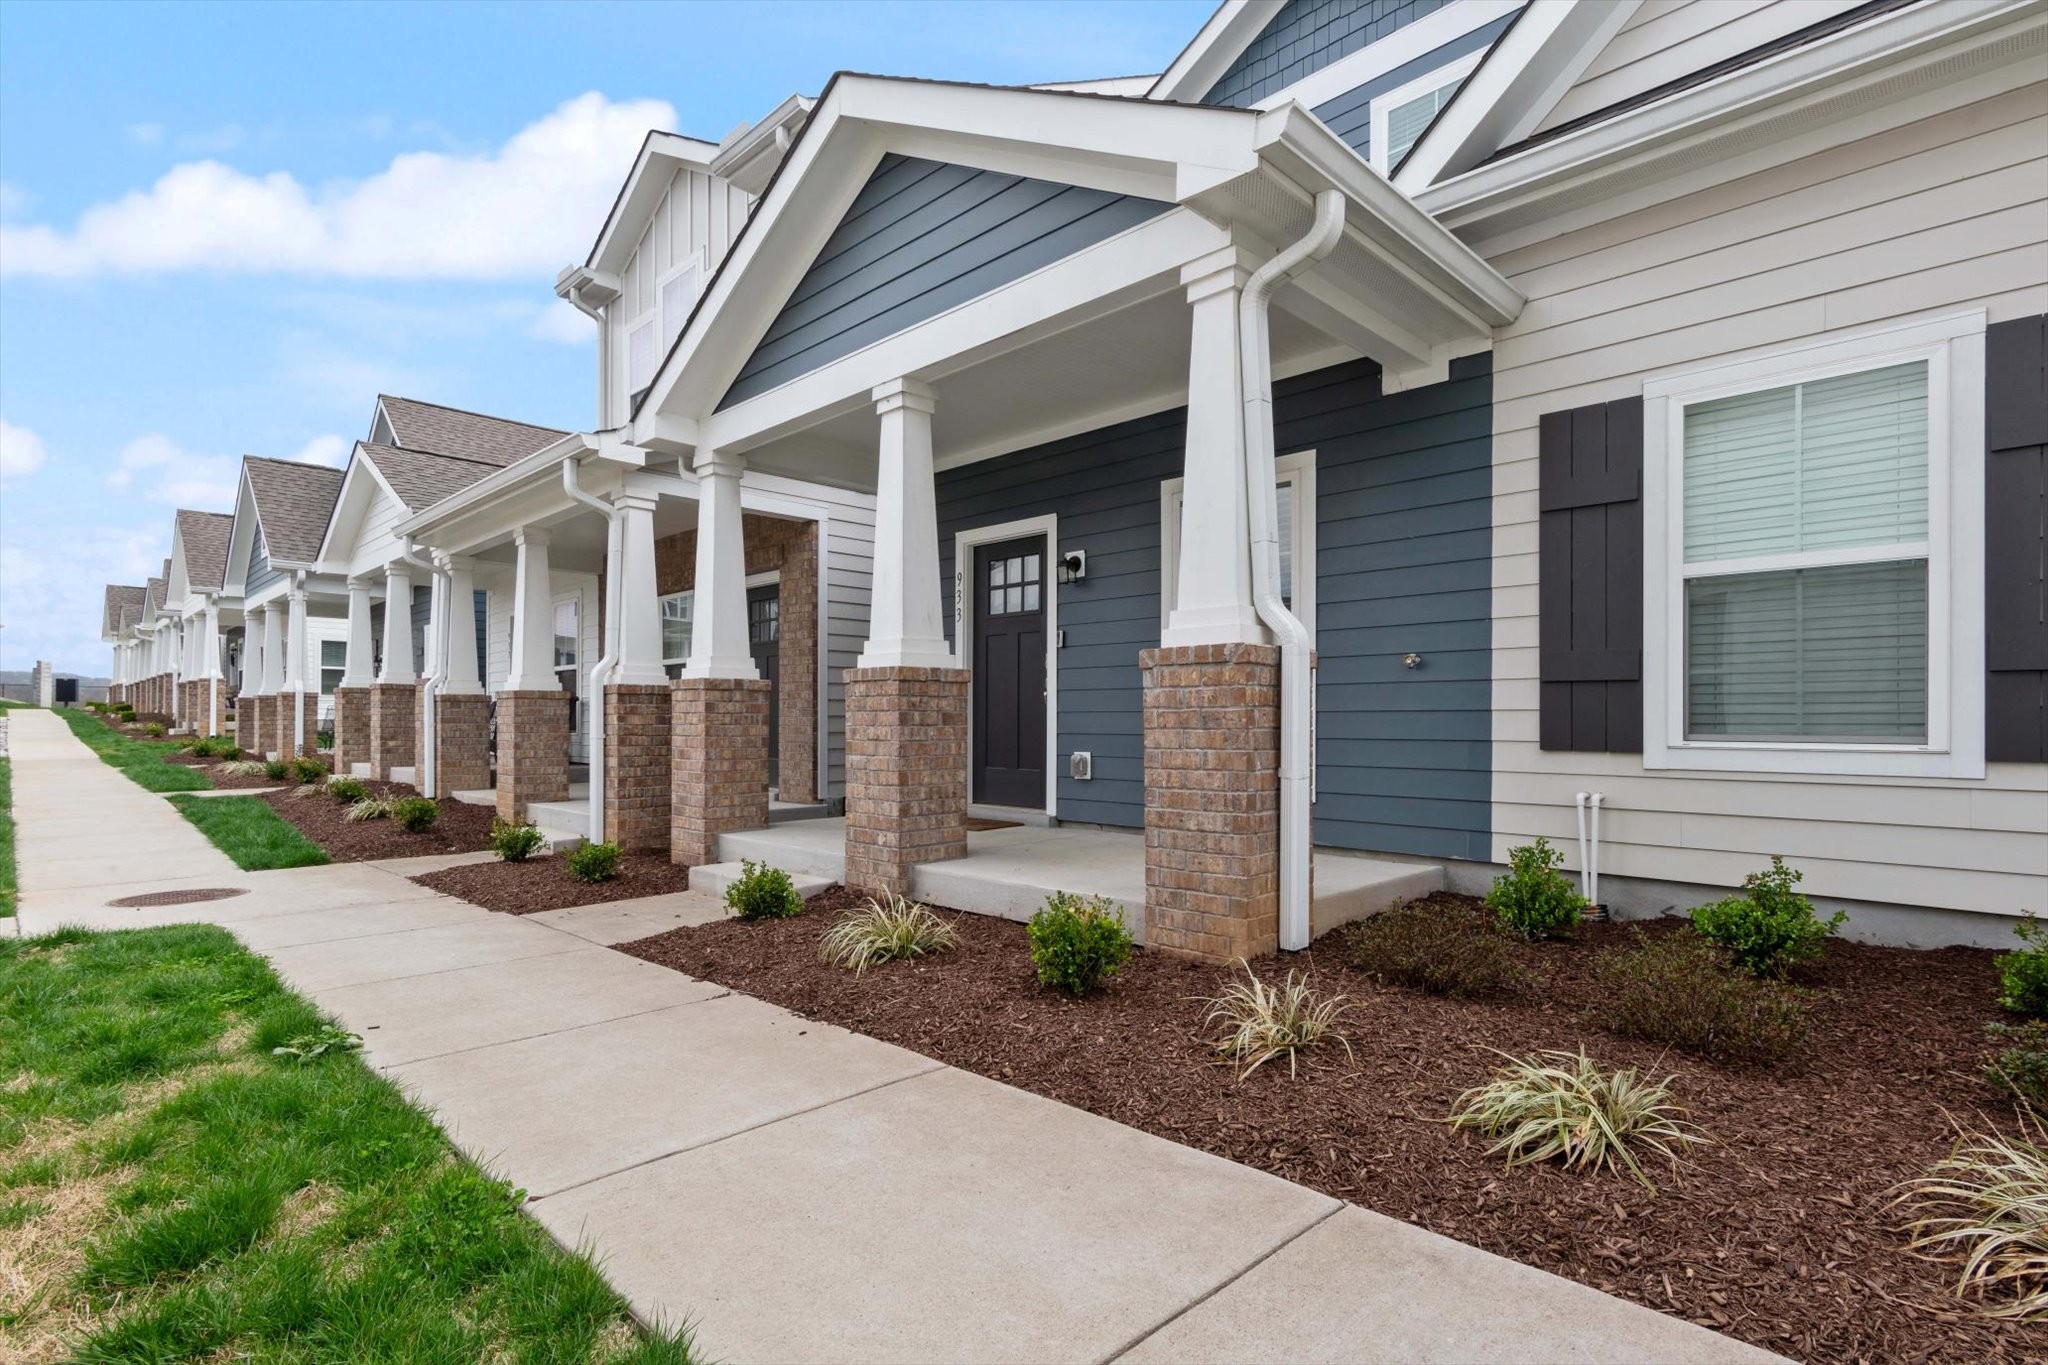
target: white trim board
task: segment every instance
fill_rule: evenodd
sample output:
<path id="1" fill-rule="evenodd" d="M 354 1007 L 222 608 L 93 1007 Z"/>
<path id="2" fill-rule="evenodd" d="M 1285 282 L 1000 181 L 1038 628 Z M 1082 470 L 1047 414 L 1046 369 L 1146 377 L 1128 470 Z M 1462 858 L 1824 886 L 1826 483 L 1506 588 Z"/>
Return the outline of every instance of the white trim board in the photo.
<path id="1" fill-rule="evenodd" d="M 975 618 L 970 604 L 979 596 L 966 588 L 974 547 L 1034 535 L 1045 536 L 1045 572 L 1042 580 L 1045 621 L 1046 661 L 1045 814 L 1057 818 L 1058 698 L 1058 648 L 1059 634 L 1057 610 L 1059 545 L 1057 514 L 1045 514 L 961 531 L 955 535 L 954 608 L 954 651 L 957 665 L 969 674 L 967 768 L 970 795 L 974 769 L 974 712 L 973 652 L 967 646 Z"/>

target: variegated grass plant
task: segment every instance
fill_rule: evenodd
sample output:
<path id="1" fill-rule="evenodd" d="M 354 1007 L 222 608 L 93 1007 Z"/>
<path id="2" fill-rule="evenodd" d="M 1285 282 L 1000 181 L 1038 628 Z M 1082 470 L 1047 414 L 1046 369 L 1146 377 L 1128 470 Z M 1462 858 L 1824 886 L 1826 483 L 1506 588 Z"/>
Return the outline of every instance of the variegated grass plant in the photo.
<path id="1" fill-rule="evenodd" d="M 1508 1167 L 1560 1158 L 1568 1170 L 1626 1169 L 1648 1189 L 1656 1188 L 1637 1159 L 1636 1148 L 1655 1153 L 1677 1165 L 1682 1149 L 1706 1140 L 1685 1118 L 1668 1081 L 1651 1081 L 1631 1067 L 1605 1073 L 1582 1049 L 1578 1052 L 1546 1051 L 1526 1060 L 1501 1052 L 1507 1062 L 1487 1084 L 1468 1091 L 1458 1099 L 1449 1122 L 1456 1128 L 1473 1128 L 1496 1140 L 1488 1154 L 1506 1153 Z"/>
<path id="2" fill-rule="evenodd" d="M 870 965 L 953 950 L 958 941 L 956 930 L 928 908 L 891 891 L 883 902 L 871 897 L 865 905 L 846 912 L 825 934 L 820 944 L 821 960 L 860 973 Z"/>
<path id="3" fill-rule="evenodd" d="M 268 766 L 265 761 L 257 759 L 242 759 L 223 762 L 216 766 L 222 774 L 241 777 L 264 776 Z"/>
<path id="4" fill-rule="evenodd" d="M 397 801 L 384 798 L 367 798 L 348 807 L 343 819 L 349 822 L 359 822 L 392 818 L 397 810 Z"/>
<path id="5" fill-rule="evenodd" d="M 1926 1175 L 1906 1184 L 1893 1203 L 1907 1205 L 1918 1215 L 1907 1225 L 1912 1249 L 1931 1258 L 1959 1261 L 1954 1293 L 1986 1316 L 2030 1322 L 2048 1321 L 2048 1137 L 2038 1116 L 2023 1108 L 2020 1133 L 1972 1132 L 1961 1128 L 1947 1157 L 1936 1163 Z"/>
<path id="6" fill-rule="evenodd" d="M 1232 982 L 1219 996 L 1206 1000 L 1205 1024 L 1218 1032 L 1215 1041 L 1218 1053 L 1236 1067 L 1240 1082 L 1268 1062 L 1285 1056 L 1291 1077 L 1297 1074 L 1300 1053 L 1332 1037 L 1343 1046 L 1348 1057 L 1353 1055 L 1348 1040 L 1333 1031 L 1337 1020 L 1352 1008 L 1343 996 L 1323 997 L 1315 990 L 1309 977 L 1290 971 L 1283 985 L 1270 984 L 1258 977 L 1241 958 L 1246 980 Z"/>

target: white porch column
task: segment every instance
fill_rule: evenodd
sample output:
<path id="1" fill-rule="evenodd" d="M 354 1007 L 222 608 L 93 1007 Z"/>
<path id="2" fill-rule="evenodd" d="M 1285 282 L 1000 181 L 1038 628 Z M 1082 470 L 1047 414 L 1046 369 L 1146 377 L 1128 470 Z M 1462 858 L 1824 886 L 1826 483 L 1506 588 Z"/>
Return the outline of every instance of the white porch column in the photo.
<path id="1" fill-rule="evenodd" d="M 740 484 L 745 465 L 744 458 L 715 451 L 699 451 L 692 462 L 700 480 L 691 651 L 681 675 L 687 677 L 750 679 L 760 676 L 752 658 L 748 629 Z M 647 576 L 651 595 L 652 569 L 650 540 Z"/>
<path id="2" fill-rule="evenodd" d="M 282 605 L 274 602 L 263 607 L 263 682 L 260 691 L 267 696 L 282 692 L 285 676 L 284 649 L 285 612 Z"/>
<path id="3" fill-rule="evenodd" d="M 607 564 L 607 574 L 616 576 L 618 612 L 617 661 L 608 680 L 612 683 L 634 685 L 663 684 L 668 680 L 662 662 L 661 630 L 655 559 L 654 515 L 657 499 L 651 495 L 621 492 L 612 498 L 620 520 L 619 562 Z M 700 514 L 699 558 L 701 566 L 703 531 Z"/>
<path id="4" fill-rule="evenodd" d="M 315 746 L 307 743 L 314 726 L 308 722 L 316 718 L 307 716 L 305 693 L 306 661 L 309 649 L 305 592 L 302 578 L 290 590 L 288 596 L 289 621 L 284 664 L 284 689 L 292 696 L 293 718 L 291 739 L 294 752 L 310 752 Z"/>
<path id="5" fill-rule="evenodd" d="M 464 556 L 449 556 L 446 561 L 449 573 L 448 598 L 448 658 L 445 676 L 439 691 L 441 695 L 461 695 L 481 693 L 482 685 L 474 625 L 474 560 Z"/>
<path id="6" fill-rule="evenodd" d="M 901 379 L 877 387 L 871 392 L 879 419 L 879 457 L 870 634 L 856 667 L 955 667 L 957 659 L 943 636 L 931 425 L 936 400 L 929 387 L 913 379 Z"/>
<path id="7" fill-rule="evenodd" d="M 550 537 L 545 529 L 524 527 L 515 532 L 516 561 L 511 644 L 511 669 L 502 691 L 513 692 L 559 690 L 559 682 L 553 668 L 552 596 L 548 546 Z"/>
<path id="8" fill-rule="evenodd" d="M 351 578 L 348 583 L 348 603 L 346 649 L 344 673 L 339 686 L 351 688 L 370 687 L 376 680 L 374 670 L 374 635 L 372 617 L 371 582 L 364 578 Z"/>
<path id="9" fill-rule="evenodd" d="M 402 562 L 394 562 L 386 565 L 383 665 L 376 681 L 389 684 L 411 684 L 418 680 L 416 662 L 413 656 L 411 620 L 413 589 L 410 568 Z"/>
<path id="10" fill-rule="evenodd" d="M 1233 254 L 1220 269 L 1206 260 L 1183 269 L 1192 322 L 1187 429 L 1175 605 L 1161 638 L 1164 647 L 1268 641 L 1253 604 L 1242 432 L 1244 398 L 1240 376 L 1238 311 L 1242 287 L 1250 276 Z"/>

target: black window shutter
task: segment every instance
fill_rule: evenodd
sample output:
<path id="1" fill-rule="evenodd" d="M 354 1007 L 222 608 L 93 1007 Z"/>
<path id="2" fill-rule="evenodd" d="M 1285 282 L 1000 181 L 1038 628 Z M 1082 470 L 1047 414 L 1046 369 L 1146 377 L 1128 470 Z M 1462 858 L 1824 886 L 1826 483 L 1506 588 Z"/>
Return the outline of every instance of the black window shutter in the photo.
<path id="1" fill-rule="evenodd" d="M 1986 757 L 1995 762 L 2048 762 L 2048 314 L 1993 324 L 1986 331 L 1986 416 L 1987 448 L 1985 478 L 1986 626 Z"/>
<path id="2" fill-rule="evenodd" d="M 1539 484 L 1540 744 L 1544 750 L 1640 753 L 1642 748 L 1643 527 L 1641 501 L 1643 402 L 1638 397 L 1541 415 Z"/>

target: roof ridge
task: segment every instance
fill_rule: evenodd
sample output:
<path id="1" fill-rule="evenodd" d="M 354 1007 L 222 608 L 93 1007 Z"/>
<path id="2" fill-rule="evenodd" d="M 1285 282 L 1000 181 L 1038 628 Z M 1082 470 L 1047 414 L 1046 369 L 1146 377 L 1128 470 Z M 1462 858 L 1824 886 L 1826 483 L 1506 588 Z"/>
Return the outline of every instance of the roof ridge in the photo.
<path id="1" fill-rule="evenodd" d="M 487 459 L 414 446 L 401 446 L 363 440 L 357 445 L 377 450 L 386 450 L 406 454 L 427 455 L 439 458 L 481 465 L 493 469 L 507 467 Z"/>
<path id="2" fill-rule="evenodd" d="M 451 405 L 394 394 L 379 392 L 378 399 L 380 403 L 391 400 L 415 404 L 457 414 L 543 430 L 568 430 L 475 410 L 456 407 Z"/>

